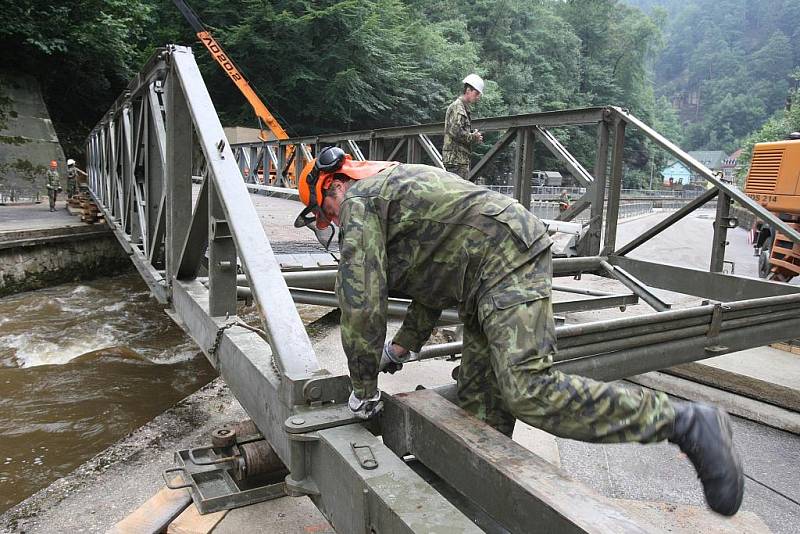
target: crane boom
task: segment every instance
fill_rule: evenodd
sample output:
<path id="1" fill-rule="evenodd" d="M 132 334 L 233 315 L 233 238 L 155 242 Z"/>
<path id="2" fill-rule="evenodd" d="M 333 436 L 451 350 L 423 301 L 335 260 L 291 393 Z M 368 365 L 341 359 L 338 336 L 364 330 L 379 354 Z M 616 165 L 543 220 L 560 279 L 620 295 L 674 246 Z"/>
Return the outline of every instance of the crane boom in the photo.
<path id="1" fill-rule="evenodd" d="M 193 28 L 198 38 L 228 76 L 236 85 L 253 109 L 261 124 L 265 124 L 277 139 L 283 140 L 289 137 L 284 129 L 271 113 L 253 89 L 242 72 L 236 66 L 232 59 L 228 56 L 220 45 L 202 23 L 198 16 L 184 0 L 172 0 Z M 262 140 L 266 141 L 267 137 L 262 127 Z"/>

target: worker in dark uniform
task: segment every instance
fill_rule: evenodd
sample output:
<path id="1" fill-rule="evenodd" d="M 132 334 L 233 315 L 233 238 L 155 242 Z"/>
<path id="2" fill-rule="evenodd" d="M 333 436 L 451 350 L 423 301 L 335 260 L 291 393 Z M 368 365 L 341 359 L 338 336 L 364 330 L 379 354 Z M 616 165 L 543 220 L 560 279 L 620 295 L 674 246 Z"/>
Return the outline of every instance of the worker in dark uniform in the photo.
<path id="1" fill-rule="evenodd" d="M 353 388 L 348 406 L 357 417 L 370 418 L 383 407 L 377 378 L 381 370 L 396 370 L 427 341 L 444 307 L 456 307 L 464 324 L 463 352 L 457 378 L 459 406 L 511 437 L 516 418 L 560 437 L 603 443 L 632 442 L 651 443 L 669 440 L 679 445 L 695 465 L 711 509 L 729 516 L 738 511 L 743 495 L 743 470 L 733 440 L 728 416 L 720 409 L 699 404 L 671 402 L 665 394 L 643 389 L 633 390 L 552 369 L 556 341 L 551 302 L 551 241 L 543 223 L 512 198 L 477 186 L 435 167 L 375 161 L 354 161 L 339 148 L 328 147 L 301 172 L 298 191 L 306 207 L 294 224 L 309 227 L 330 242 L 331 224 L 340 225 L 340 260 L 336 289 L 341 311 L 341 334 Z M 413 298 L 402 327 L 392 340 L 385 340 L 388 292 L 398 291 Z"/>
<path id="2" fill-rule="evenodd" d="M 477 74 L 470 74 L 463 81 L 463 92 L 447 109 L 445 119 L 444 138 L 442 156 L 442 160 L 446 170 L 455 174 L 466 180 L 469 179 L 470 158 L 472 153 L 473 146 L 483 140 L 482 134 L 472 128 L 469 107 L 480 100 L 484 90 L 484 82 Z"/>

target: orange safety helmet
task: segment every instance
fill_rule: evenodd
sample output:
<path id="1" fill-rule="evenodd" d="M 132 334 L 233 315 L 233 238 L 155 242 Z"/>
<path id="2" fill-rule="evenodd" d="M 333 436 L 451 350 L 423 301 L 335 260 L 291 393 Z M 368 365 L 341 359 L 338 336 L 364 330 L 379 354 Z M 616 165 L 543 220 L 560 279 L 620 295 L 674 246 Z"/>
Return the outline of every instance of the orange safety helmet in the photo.
<path id="1" fill-rule="evenodd" d="M 325 147 L 319 154 L 317 158 L 307 163 L 301 173 L 298 183 L 298 193 L 301 201 L 307 206 L 296 219 L 294 225 L 299 228 L 305 226 L 314 227 L 311 229 L 322 230 L 328 228 L 329 222 L 325 217 L 318 217 L 324 196 L 324 192 L 330 185 L 335 175 L 340 174 L 344 175 L 351 179 L 358 180 L 370 177 L 386 169 L 399 165 L 399 162 L 379 161 L 359 161 L 353 160 L 351 155 L 345 153 L 340 147 Z"/>

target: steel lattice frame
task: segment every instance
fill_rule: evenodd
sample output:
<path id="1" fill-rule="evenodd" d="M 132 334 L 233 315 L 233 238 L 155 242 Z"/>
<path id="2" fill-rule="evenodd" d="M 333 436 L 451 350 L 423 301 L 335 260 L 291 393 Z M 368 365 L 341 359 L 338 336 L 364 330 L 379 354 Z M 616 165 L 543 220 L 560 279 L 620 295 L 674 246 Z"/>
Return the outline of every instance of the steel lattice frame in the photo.
<path id="1" fill-rule="evenodd" d="M 172 45 L 156 53 L 87 138 L 89 187 L 116 235 L 156 297 L 170 307 L 171 316 L 192 336 L 291 472 L 285 483 L 292 494 L 309 495 L 339 532 L 472 532 L 480 529 L 465 513 L 421 478 L 402 457 L 409 453 L 500 524 L 513 530 L 534 524 L 542 531 L 652 531 L 567 476 L 429 391 L 389 397 L 381 425 L 383 441 L 353 419 L 345 403 L 350 389 L 349 379 L 321 369 L 292 298 L 330 304 L 333 270 L 283 274 L 250 199 L 248 187 L 292 197 L 292 190 L 244 183 L 241 170 L 258 159 L 286 152 L 266 145 L 236 147 L 238 159 L 227 140 L 190 49 Z M 590 231 L 584 245 L 585 257 L 554 260 L 554 274 L 596 273 L 617 278 L 634 293 L 626 296 L 592 294 L 608 306 L 619 306 L 641 298 L 662 313 L 558 328 L 559 352 L 556 365 L 569 371 L 609 380 L 776 341 L 800 328 L 800 288 L 721 274 L 729 202 L 719 202 L 710 273 L 630 259 L 625 254 L 714 197 L 734 199 L 796 240 L 800 236 L 624 110 L 608 107 L 475 120 L 482 131 L 503 130 L 503 136 L 471 172 L 476 173 L 503 148 L 515 140 L 515 197 L 528 200 L 534 138 L 556 154 L 588 190 L 564 216 L 568 219 L 584 209 L 591 209 Z M 625 126 L 634 126 L 714 184 L 712 189 L 627 246 L 615 251 L 616 223 L 620 197 Z M 279 144 L 343 144 L 356 153 L 356 142 L 369 142 L 368 158 L 396 157 L 405 146 L 407 161 L 419 161 L 424 151 L 435 165 L 437 152 L 426 136 L 441 132 L 441 123 L 286 140 Z M 598 126 L 598 158 L 592 173 L 584 169 L 546 128 L 586 124 Z M 649 285 L 719 301 L 716 305 L 672 311 L 649 290 Z M 230 323 L 243 290 L 258 305 L 265 335 Z M 367 470 L 353 453 L 353 444 L 369 447 L 380 467 Z M 427 356 L 458 353 L 458 342 L 426 349 Z M 199 175 L 202 186 L 193 211 L 192 181 Z M 395 139 L 394 154 L 383 154 L 388 139 Z M 531 466 L 518 473 L 508 466 L 527 463 Z M 606 175 L 610 137 L 612 142 L 609 179 Z M 396 312 L 402 315 L 404 302 L 394 302 Z M 207 277 L 200 278 L 207 251 Z M 237 276 L 237 264 L 246 274 Z"/>

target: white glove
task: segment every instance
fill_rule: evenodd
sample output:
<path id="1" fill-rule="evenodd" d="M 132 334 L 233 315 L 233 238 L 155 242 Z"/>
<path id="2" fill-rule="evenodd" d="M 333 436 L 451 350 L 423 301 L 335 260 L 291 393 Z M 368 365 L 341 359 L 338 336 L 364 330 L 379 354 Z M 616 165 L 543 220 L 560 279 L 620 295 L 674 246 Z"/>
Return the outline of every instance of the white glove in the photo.
<path id="1" fill-rule="evenodd" d="M 391 374 L 402 369 L 404 363 L 416 358 L 418 353 L 411 351 L 407 351 L 402 355 L 396 355 L 392 348 L 392 340 L 385 342 L 383 349 L 379 366 L 379 372 L 387 372 Z"/>
<path id="2" fill-rule="evenodd" d="M 383 405 L 381 398 L 381 392 L 379 389 L 374 396 L 368 399 L 362 400 L 357 397 L 352 391 L 347 404 L 355 417 L 366 420 L 374 416 L 382 409 Z"/>

